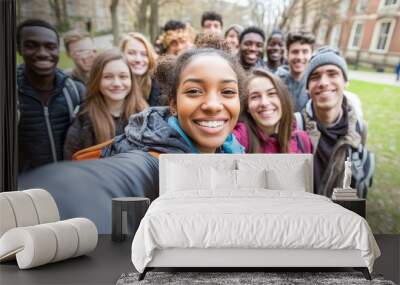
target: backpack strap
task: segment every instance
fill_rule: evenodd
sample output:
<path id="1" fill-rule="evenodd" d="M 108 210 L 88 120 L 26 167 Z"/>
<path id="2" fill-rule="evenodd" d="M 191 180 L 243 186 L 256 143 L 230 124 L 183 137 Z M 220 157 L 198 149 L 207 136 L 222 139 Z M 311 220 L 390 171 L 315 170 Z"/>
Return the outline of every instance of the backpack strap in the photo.
<path id="1" fill-rule="evenodd" d="M 300 149 L 301 153 L 305 153 L 305 148 L 304 144 L 302 140 L 298 134 L 297 132 L 295 135 L 295 136 L 298 148 Z"/>
<path id="2" fill-rule="evenodd" d="M 361 144 L 364 145 L 366 144 L 367 138 L 368 129 L 364 121 L 362 120 L 357 120 L 356 125 L 356 130 L 361 136 Z"/>
<path id="3" fill-rule="evenodd" d="M 294 115 L 296 122 L 296 127 L 301 130 L 304 130 L 304 120 L 302 114 L 299 112 L 295 112 Z"/>
<path id="4" fill-rule="evenodd" d="M 63 93 L 67 103 L 69 113 L 70 121 L 71 122 L 72 122 L 76 116 L 79 110 L 80 104 L 80 96 L 77 88 L 75 83 L 72 79 L 68 78 L 67 78 L 65 82 L 65 86 L 63 89 Z M 73 96 L 70 95 L 73 94 Z"/>
<path id="5" fill-rule="evenodd" d="M 68 91 L 68 90 L 65 86 L 63 89 L 64 98 L 65 97 L 68 109 L 68 110 L 70 121 L 71 124 L 74 119 L 75 117 L 74 109 L 74 106 L 69 92 Z"/>
<path id="6" fill-rule="evenodd" d="M 66 85 L 68 88 L 73 90 L 74 97 L 75 104 L 74 104 L 75 106 L 80 104 L 81 102 L 81 97 L 80 95 L 77 87 L 75 81 L 68 77 L 66 80 Z"/>

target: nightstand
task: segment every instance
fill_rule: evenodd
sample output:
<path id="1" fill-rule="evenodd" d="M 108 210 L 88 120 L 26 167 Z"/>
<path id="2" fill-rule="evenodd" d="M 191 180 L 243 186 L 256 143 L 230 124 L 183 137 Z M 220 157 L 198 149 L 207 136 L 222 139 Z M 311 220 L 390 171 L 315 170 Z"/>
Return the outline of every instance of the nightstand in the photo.
<path id="1" fill-rule="evenodd" d="M 358 214 L 364 218 L 366 217 L 366 199 L 362 199 L 358 198 L 357 199 L 347 200 L 334 200 L 332 199 L 333 202 L 338 204 L 345 208 L 354 212 Z"/>
<path id="2" fill-rule="evenodd" d="M 150 199 L 143 197 L 120 197 L 116 198 L 112 198 L 112 241 L 120 242 L 126 239 L 128 235 L 134 236 L 139 226 L 141 220 L 144 216 L 150 204 Z"/>

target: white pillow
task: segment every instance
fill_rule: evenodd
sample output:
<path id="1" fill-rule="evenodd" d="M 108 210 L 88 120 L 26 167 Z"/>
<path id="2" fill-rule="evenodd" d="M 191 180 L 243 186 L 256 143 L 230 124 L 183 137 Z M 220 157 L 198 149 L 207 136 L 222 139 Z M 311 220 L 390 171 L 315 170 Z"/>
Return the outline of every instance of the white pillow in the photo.
<path id="1" fill-rule="evenodd" d="M 267 188 L 266 175 L 266 170 L 257 171 L 259 170 L 238 170 L 220 169 L 212 168 L 212 173 L 213 189 L 217 191 L 226 190 L 234 191 L 243 188 Z"/>
<path id="2" fill-rule="evenodd" d="M 292 168 L 288 168 L 284 170 L 271 169 L 266 171 L 267 181 L 267 188 L 273 190 L 301 191 L 306 192 L 306 178 L 305 167 L 304 162 L 300 164 L 295 164 Z"/>
<path id="3" fill-rule="evenodd" d="M 236 190 L 237 187 L 236 170 L 226 169 L 218 169 L 213 167 L 211 172 L 212 174 L 212 186 L 213 190 L 228 190 L 232 191 Z"/>
<path id="4" fill-rule="evenodd" d="M 263 168 L 263 170 L 236 170 L 237 180 L 237 186 L 239 189 L 242 188 L 267 188 L 267 181 L 266 172 Z"/>
<path id="5" fill-rule="evenodd" d="M 168 191 L 180 191 L 191 190 L 206 189 L 210 190 L 212 188 L 211 179 L 210 167 L 203 167 L 191 165 L 179 164 L 173 163 L 169 163 L 168 168 L 168 172 L 167 187 Z"/>

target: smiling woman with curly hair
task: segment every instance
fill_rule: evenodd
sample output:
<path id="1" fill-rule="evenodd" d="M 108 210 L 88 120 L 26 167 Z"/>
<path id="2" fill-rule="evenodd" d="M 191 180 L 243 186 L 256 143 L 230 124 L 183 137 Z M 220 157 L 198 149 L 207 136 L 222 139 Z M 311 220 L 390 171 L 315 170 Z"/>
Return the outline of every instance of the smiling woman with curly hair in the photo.
<path id="1" fill-rule="evenodd" d="M 159 182 L 158 154 L 163 153 L 244 153 L 243 148 L 231 133 L 239 117 L 241 106 L 241 98 L 246 78 L 244 72 L 237 60 L 221 50 L 211 49 L 192 49 L 183 53 L 178 57 L 169 71 L 171 75 L 164 78 L 169 87 L 165 91 L 168 97 L 169 106 L 161 107 L 151 107 L 131 117 L 123 135 L 115 137 L 112 144 L 103 151 L 103 159 L 60 163 L 39 169 L 20 177 L 19 186 L 23 188 L 44 187 L 53 195 L 59 207 L 61 216 L 65 218 L 79 216 L 88 218 L 95 222 L 100 233 L 111 233 L 111 199 L 115 197 L 134 196 L 147 197 L 153 200 L 158 196 Z"/>

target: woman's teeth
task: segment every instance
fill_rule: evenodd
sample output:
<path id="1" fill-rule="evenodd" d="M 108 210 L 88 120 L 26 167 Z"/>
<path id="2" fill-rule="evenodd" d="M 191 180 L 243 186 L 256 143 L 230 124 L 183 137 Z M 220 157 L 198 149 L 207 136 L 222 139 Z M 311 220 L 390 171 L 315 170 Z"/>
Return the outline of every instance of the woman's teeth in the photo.
<path id="1" fill-rule="evenodd" d="M 196 123 L 201 126 L 211 128 L 217 128 L 223 126 L 224 122 L 225 121 L 197 121 Z"/>
<path id="2" fill-rule="evenodd" d="M 275 110 L 268 110 L 266 111 L 261 111 L 260 114 L 265 115 L 269 115 L 273 114 Z"/>

